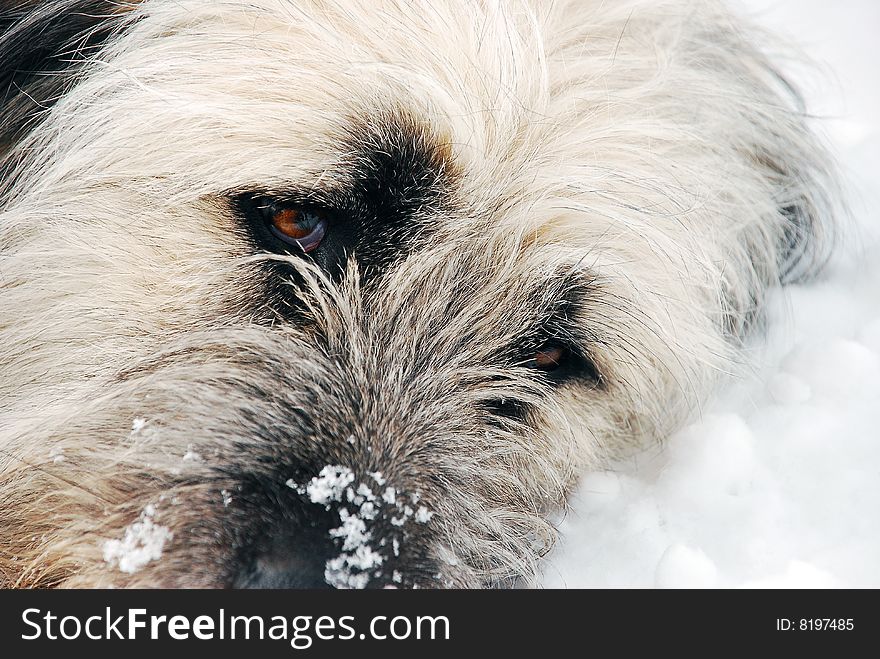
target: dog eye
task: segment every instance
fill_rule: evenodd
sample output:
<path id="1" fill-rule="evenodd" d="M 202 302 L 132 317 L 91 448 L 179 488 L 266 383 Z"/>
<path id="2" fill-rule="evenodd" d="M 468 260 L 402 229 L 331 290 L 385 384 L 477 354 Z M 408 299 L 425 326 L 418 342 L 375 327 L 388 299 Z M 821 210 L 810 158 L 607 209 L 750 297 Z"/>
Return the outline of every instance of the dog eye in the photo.
<path id="1" fill-rule="evenodd" d="M 269 230 L 275 237 L 286 243 L 297 247 L 308 253 L 319 247 L 327 232 L 328 224 L 326 216 L 318 210 L 279 205 L 268 201 L 261 208 Z"/>
<path id="2" fill-rule="evenodd" d="M 534 354 L 531 359 L 527 360 L 523 366 L 545 372 L 551 372 L 557 369 L 563 365 L 569 355 L 569 351 L 565 348 L 557 344 L 549 343 L 540 347 Z"/>

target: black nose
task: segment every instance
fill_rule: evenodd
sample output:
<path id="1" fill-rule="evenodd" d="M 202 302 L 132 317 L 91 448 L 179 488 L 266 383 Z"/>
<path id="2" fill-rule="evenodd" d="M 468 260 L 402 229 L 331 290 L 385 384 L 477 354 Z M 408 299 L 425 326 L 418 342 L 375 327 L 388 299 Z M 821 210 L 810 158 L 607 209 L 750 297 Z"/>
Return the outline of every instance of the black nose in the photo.
<path id="1" fill-rule="evenodd" d="M 244 504 L 245 531 L 242 538 L 235 576 L 231 585 L 236 588 L 303 589 L 324 589 L 332 587 L 325 580 L 326 561 L 339 551 L 330 530 L 339 524 L 338 512 L 334 509 L 313 504 L 288 487 L 271 491 L 270 502 L 257 501 L 243 502 L 241 497 L 235 502 Z"/>
<path id="2" fill-rule="evenodd" d="M 399 561 L 395 553 L 400 553 L 400 536 L 390 532 L 387 525 L 368 523 L 349 512 L 352 507 L 343 505 L 317 505 L 309 501 L 294 499 L 281 504 L 285 514 L 273 519 L 261 515 L 263 522 L 259 531 L 245 540 L 232 586 L 236 588 L 300 589 L 355 588 L 377 588 L 388 584 Z"/>
<path id="3" fill-rule="evenodd" d="M 284 481 L 278 478 L 262 479 L 239 490 L 239 496 L 230 500 L 239 522 L 233 542 L 238 548 L 231 585 L 236 588 L 295 588 L 299 589 L 408 587 L 434 578 L 438 571 L 428 556 L 431 513 L 418 493 L 404 493 L 376 472 L 359 475 L 344 466 L 325 466 L 317 474 Z"/>
<path id="4" fill-rule="evenodd" d="M 267 548 L 255 556 L 239 575 L 233 584 L 234 588 L 273 589 L 331 589 L 325 578 L 326 557 L 332 549 L 323 542 L 309 529 L 297 537 L 277 536 L 271 540 Z"/>
<path id="5" fill-rule="evenodd" d="M 342 551 L 340 543 L 332 541 L 326 528 L 300 527 L 296 533 L 275 535 L 246 561 L 231 585 L 235 588 L 264 589 L 295 589 L 366 588 L 398 587 L 402 581 L 399 558 L 386 557 L 368 548 L 365 561 L 363 556 Z"/>

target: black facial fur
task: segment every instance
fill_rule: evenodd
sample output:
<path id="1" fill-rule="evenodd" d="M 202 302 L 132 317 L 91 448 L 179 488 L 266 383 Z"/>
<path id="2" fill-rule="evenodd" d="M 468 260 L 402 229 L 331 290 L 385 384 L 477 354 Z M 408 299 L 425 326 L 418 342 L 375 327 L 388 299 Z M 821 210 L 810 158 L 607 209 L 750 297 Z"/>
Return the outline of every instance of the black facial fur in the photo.
<path id="1" fill-rule="evenodd" d="M 553 384 L 562 384 L 580 380 L 585 384 L 593 386 L 600 385 L 603 380 L 588 352 L 588 346 L 595 341 L 594 337 L 584 335 L 584 331 L 577 319 L 583 312 L 583 306 L 593 293 L 590 282 L 581 279 L 577 273 L 563 274 L 548 282 L 543 283 L 540 290 L 534 291 L 534 319 L 526 325 L 512 346 L 507 357 L 509 366 L 518 366 L 536 370 L 536 376 L 544 378 Z M 534 368 L 534 357 L 537 352 L 545 351 L 555 347 L 562 351 L 562 358 L 557 367 L 547 371 Z"/>
<path id="2" fill-rule="evenodd" d="M 576 321 L 591 293 L 589 281 L 585 282 L 572 275 L 561 277 L 544 285 L 553 291 L 549 296 L 544 290 L 534 292 L 534 315 L 532 321 L 526 324 L 505 353 L 497 356 L 499 364 L 509 368 L 516 367 L 529 369 L 535 378 L 551 386 L 574 385 L 592 388 L 603 387 L 603 378 L 589 352 L 589 346 L 595 343 L 595 337 L 586 335 L 581 324 Z M 506 419 L 527 424 L 531 407 L 528 403 L 513 398 L 489 402 L 487 412 L 501 420 Z M 534 357 L 536 352 L 558 347 L 562 352 L 562 358 L 557 367 L 550 370 L 542 370 L 534 367 Z M 547 307 L 547 299 L 554 301 Z"/>
<path id="3" fill-rule="evenodd" d="M 349 258 L 355 254 L 362 282 L 366 285 L 429 238 L 439 222 L 446 220 L 451 210 L 456 174 L 449 147 L 440 138 L 402 113 L 388 112 L 371 116 L 368 122 L 353 121 L 347 128 L 348 139 L 340 151 L 346 155 L 334 168 L 335 188 L 304 187 L 274 194 L 261 190 L 251 190 L 233 195 L 233 208 L 244 224 L 256 251 L 295 254 L 313 261 L 332 277 L 338 279 L 345 271 Z M 307 255 L 280 242 L 269 233 L 258 206 L 267 197 L 291 207 L 318 209 L 329 217 L 329 228 L 320 246 Z M 295 300 L 288 299 L 290 287 L 283 284 L 283 279 L 296 278 L 290 269 L 279 263 L 270 263 L 267 295 L 274 301 L 282 300 L 290 306 L 296 306 Z"/>
<path id="4" fill-rule="evenodd" d="M 401 113 L 385 113 L 370 118 L 369 124 L 355 124 L 349 129 L 351 162 L 346 164 L 351 168 L 352 188 L 350 192 L 348 209 L 352 211 L 360 230 L 355 247 L 364 276 L 369 278 L 411 251 L 418 239 L 425 239 L 451 210 L 451 199 L 456 183 L 456 170 L 448 144 Z"/>

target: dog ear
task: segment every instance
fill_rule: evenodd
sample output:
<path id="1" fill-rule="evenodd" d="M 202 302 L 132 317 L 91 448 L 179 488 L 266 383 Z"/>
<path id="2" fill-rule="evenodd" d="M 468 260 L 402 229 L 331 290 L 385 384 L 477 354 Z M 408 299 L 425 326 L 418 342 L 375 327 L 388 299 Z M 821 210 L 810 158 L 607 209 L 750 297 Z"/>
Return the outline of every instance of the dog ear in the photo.
<path id="1" fill-rule="evenodd" d="M 72 85 L 84 62 L 100 48 L 120 27 L 119 16 L 134 5 L 110 0 L 0 0 L 0 158 L 39 121 L 39 117 L 55 103 Z"/>

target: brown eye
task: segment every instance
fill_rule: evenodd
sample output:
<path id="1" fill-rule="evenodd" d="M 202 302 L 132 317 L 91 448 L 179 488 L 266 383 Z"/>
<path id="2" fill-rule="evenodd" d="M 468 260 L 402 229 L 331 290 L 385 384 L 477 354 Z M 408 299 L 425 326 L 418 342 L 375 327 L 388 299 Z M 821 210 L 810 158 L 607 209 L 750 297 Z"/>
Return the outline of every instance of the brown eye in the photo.
<path id="1" fill-rule="evenodd" d="M 553 344 L 544 346 L 533 354 L 532 359 L 527 362 L 525 366 L 547 372 L 555 370 L 562 365 L 567 355 L 567 349 Z"/>
<path id="2" fill-rule="evenodd" d="M 328 224 L 326 218 L 317 211 L 298 208 L 270 206 L 265 209 L 268 220 L 268 227 L 272 234 L 286 243 L 297 246 L 305 252 L 310 252 L 318 247 L 326 234 Z"/>

